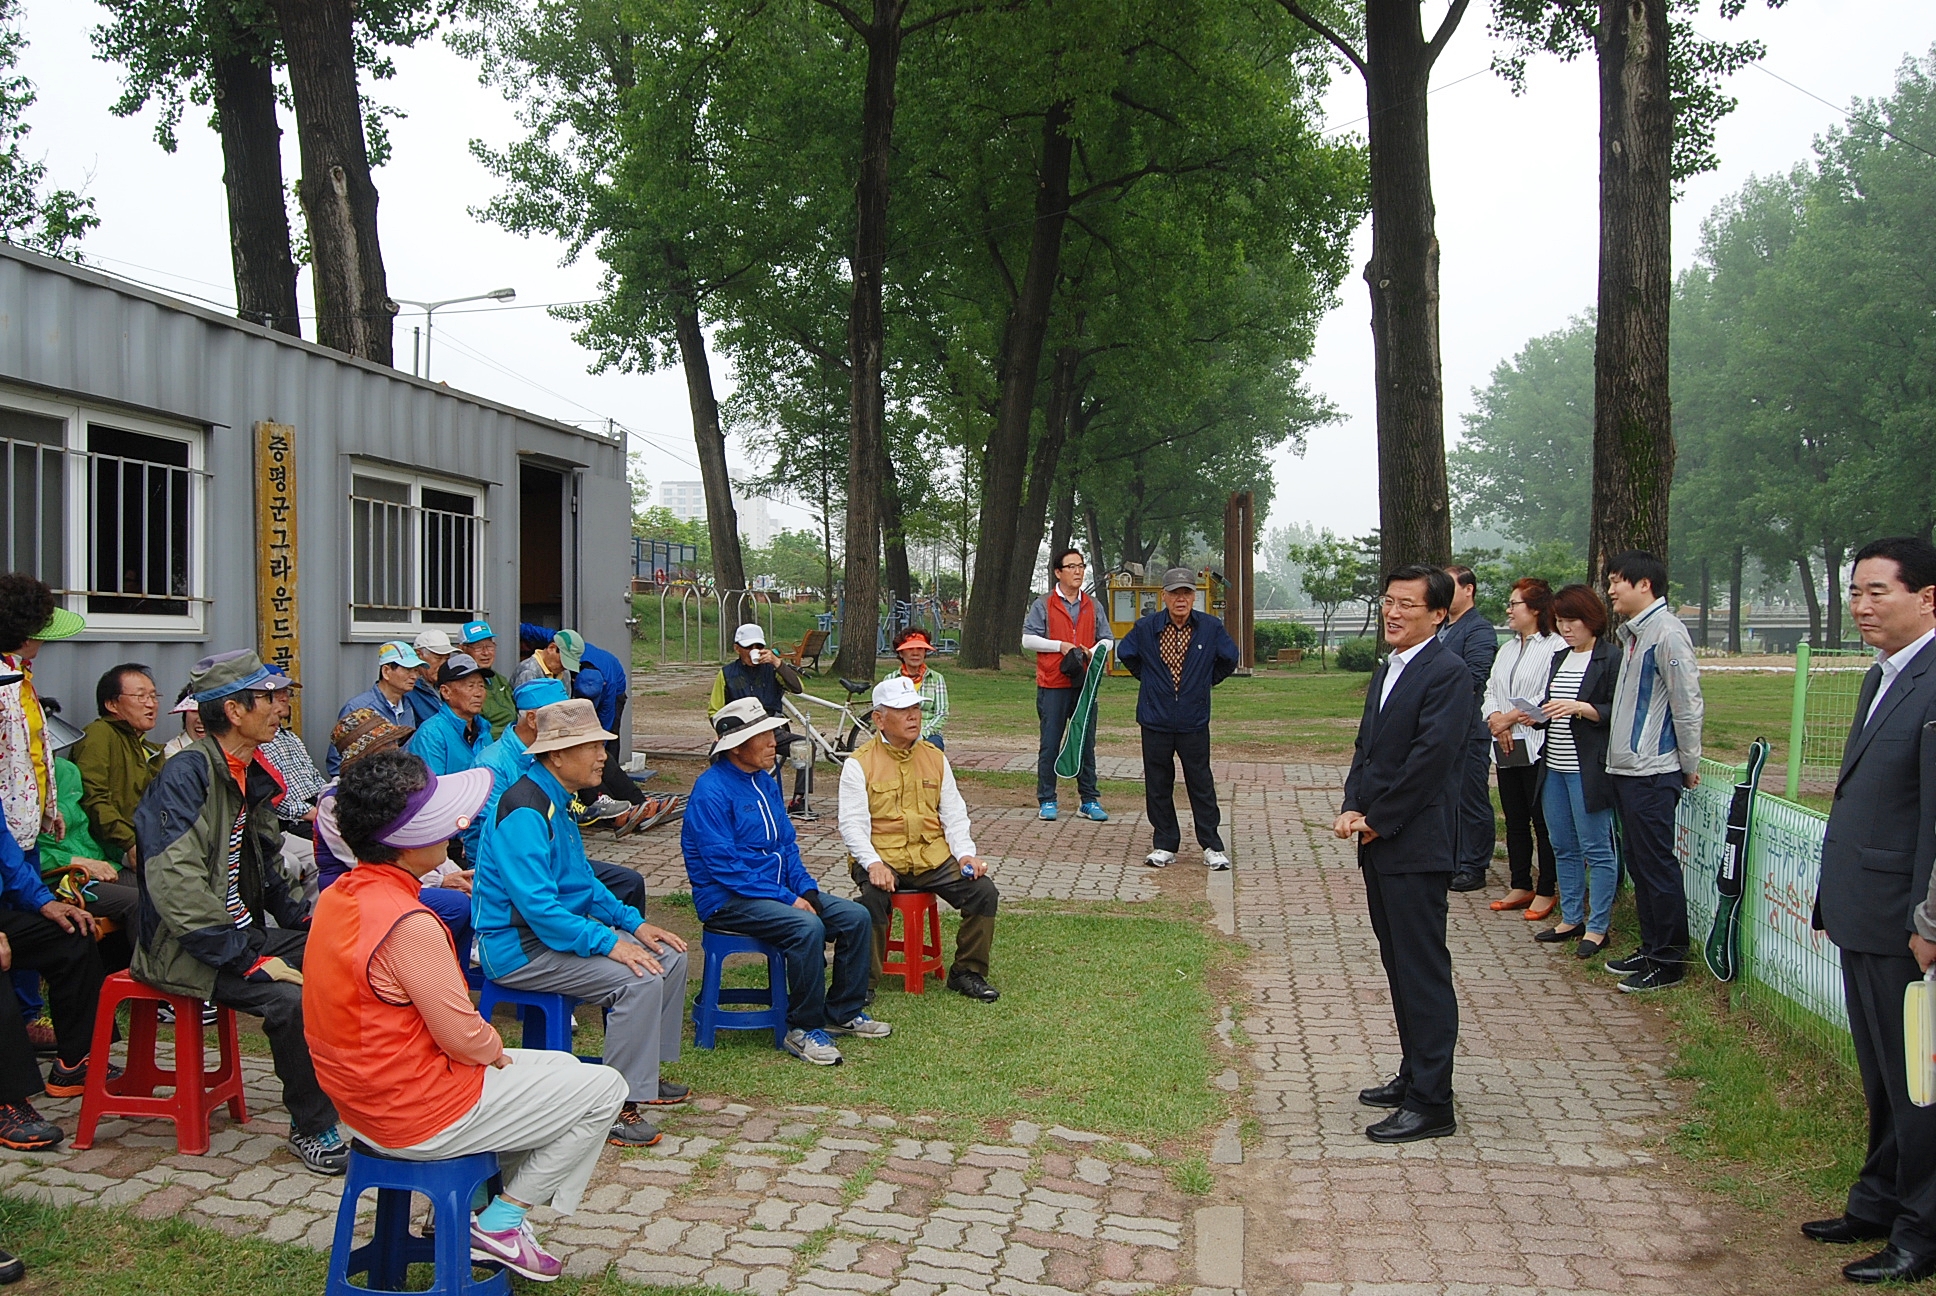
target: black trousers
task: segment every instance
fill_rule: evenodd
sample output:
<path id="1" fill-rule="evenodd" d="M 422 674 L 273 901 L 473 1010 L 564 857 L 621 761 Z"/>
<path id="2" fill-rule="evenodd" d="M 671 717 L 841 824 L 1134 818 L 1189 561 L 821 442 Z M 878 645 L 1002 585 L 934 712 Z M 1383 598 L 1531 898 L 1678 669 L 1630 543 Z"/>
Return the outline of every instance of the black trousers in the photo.
<path id="1" fill-rule="evenodd" d="M 1626 850 L 1626 862 L 1634 885 L 1641 954 L 1657 963 L 1674 965 L 1684 962 L 1690 941 L 1683 874 L 1674 850 L 1676 808 L 1685 782 L 1679 772 L 1651 775 L 1610 777 Z"/>
<path id="2" fill-rule="evenodd" d="M 1475 710 L 1473 729 L 1467 741 L 1458 808 L 1457 848 L 1454 860 L 1458 869 L 1483 874 L 1489 869 L 1496 841 L 1495 819 L 1489 791 L 1492 756 L 1492 736 Z"/>
<path id="3" fill-rule="evenodd" d="M 211 1002 L 261 1018 L 270 1046 L 294 1134 L 312 1135 L 336 1125 L 337 1112 L 317 1081 L 304 1032 L 301 986 L 275 981 L 257 983 L 224 969 L 218 970 Z M 300 970 L 306 945 L 307 931 L 268 928 L 261 955 L 276 957 Z"/>
<path id="4" fill-rule="evenodd" d="M 12 973 L 0 971 L 0 1103 L 13 1104 L 28 1100 L 44 1088 L 44 1081 L 34 1049 L 27 1035 L 19 1005 L 13 993 Z"/>
<path id="5" fill-rule="evenodd" d="M 1146 793 L 1146 812 L 1152 828 L 1153 848 L 1173 852 L 1180 846 L 1180 829 L 1174 805 L 1175 763 L 1181 762 L 1187 794 L 1192 810 L 1196 840 L 1204 850 L 1225 850 L 1220 833 L 1220 810 L 1210 766 L 1210 735 L 1207 727 L 1197 731 L 1175 733 L 1144 728 L 1141 735 Z"/>
<path id="6" fill-rule="evenodd" d="M 88 1057 L 104 973 L 95 942 L 90 936 L 64 931 L 58 924 L 34 912 L 0 908 L 0 932 L 4 932 L 12 949 L 12 968 L 17 972 L 29 970 L 45 978 L 58 1055 L 63 1064 L 73 1066 Z M 37 1092 L 40 1086 L 32 1048 L 26 1044 L 25 1026 L 21 1024 L 17 1043 L 23 1048 L 27 1066 L 35 1069 L 36 1082 L 26 1093 Z M 19 1010 L 11 991 L 11 977 L 4 1014 L 19 1022 Z M 11 1051 L 5 1026 L 0 1025 L 0 1047 Z M 2 1091 L 0 1099 L 18 1101 Z"/>
<path id="7" fill-rule="evenodd" d="M 1539 793 L 1542 769 L 1538 763 L 1519 767 L 1499 766 L 1496 773 L 1505 824 L 1511 888 L 1534 891 L 1538 896 L 1556 896 L 1556 859 L 1545 822 Z M 1536 841 L 1539 868 L 1536 882 L 1533 867 Z"/>
<path id="8" fill-rule="evenodd" d="M 595 875 L 620 902 L 630 906 L 644 915 L 646 902 L 646 886 L 642 875 L 634 869 L 621 865 L 599 860 L 590 860 L 590 864 Z"/>
<path id="9" fill-rule="evenodd" d="M 1936 1107 L 1922 1108 L 1909 1102 L 1905 1069 L 1902 1007 L 1905 987 L 1922 977 L 1916 962 L 1909 954 L 1881 955 L 1841 951 L 1846 1001 L 1869 1117 L 1867 1157 L 1847 1197 L 1848 1215 L 1892 1227 L 1891 1242 L 1919 1256 L 1936 1255 Z"/>
<path id="10" fill-rule="evenodd" d="M 1446 938 L 1450 872 L 1380 874 L 1374 867 L 1362 867 L 1371 921 L 1388 979 L 1402 1055 L 1398 1076 L 1410 1086 L 1403 1106 L 1433 1117 L 1450 1116 L 1453 1102 L 1452 1074 L 1458 1027 L 1458 1007 L 1452 979 L 1452 965 Z"/>

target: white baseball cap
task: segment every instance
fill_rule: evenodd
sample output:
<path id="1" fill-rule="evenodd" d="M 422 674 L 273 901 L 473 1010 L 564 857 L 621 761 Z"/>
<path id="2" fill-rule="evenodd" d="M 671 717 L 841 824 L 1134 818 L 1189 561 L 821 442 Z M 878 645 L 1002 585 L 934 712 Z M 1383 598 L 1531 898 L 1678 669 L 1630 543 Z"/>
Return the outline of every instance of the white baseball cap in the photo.
<path id="1" fill-rule="evenodd" d="M 766 640 L 762 628 L 756 623 L 747 623 L 739 626 L 734 633 L 734 644 L 742 647 L 765 646 Z"/>
<path id="2" fill-rule="evenodd" d="M 442 656 L 449 656 L 456 652 L 457 648 L 446 631 L 437 629 L 423 631 L 415 638 L 413 646 L 420 653 L 427 651 Z"/>
<path id="3" fill-rule="evenodd" d="M 924 702 L 917 687 L 904 675 L 898 673 L 877 684 L 871 693 L 874 708 L 901 709 L 920 707 Z"/>

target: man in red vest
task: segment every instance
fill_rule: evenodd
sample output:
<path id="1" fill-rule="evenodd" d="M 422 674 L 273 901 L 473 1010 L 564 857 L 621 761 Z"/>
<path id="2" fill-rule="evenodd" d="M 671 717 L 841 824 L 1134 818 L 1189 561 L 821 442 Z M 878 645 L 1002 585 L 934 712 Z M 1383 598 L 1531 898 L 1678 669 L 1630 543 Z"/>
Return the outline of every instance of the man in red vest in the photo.
<path id="1" fill-rule="evenodd" d="M 1031 605 L 1023 626 L 1022 649 L 1036 654 L 1037 705 L 1040 728 L 1037 795 L 1042 820 L 1058 818 L 1056 759 L 1080 694 L 1081 671 L 1072 679 L 1064 667 L 1076 665 L 1069 655 L 1078 650 L 1090 654 L 1101 635 L 1101 611 L 1093 598 L 1081 588 L 1086 565 L 1079 550 L 1065 548 L 1052 559 L 1053 587 Z M 1098 822 L 1109 818 L 1100 803 L 1095 758 L 1095 725 L 1092 717 L 1085 739 L 1077 781 L 1082 815 Z"/>

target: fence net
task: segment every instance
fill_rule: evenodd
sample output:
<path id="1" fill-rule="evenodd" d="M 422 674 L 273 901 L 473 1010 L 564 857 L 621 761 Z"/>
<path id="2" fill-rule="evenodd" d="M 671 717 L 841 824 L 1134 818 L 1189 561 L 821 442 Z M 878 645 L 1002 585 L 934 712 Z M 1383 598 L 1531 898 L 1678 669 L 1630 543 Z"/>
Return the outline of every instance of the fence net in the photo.
<path id="1" fill-rule="evenodd" d="M 1839 773 L 1842 756 L 1865 674 L 1875 660 L 1874 652 L 1866 649 L 1820 649 L 1809 652 L 1801 749 L 1801 778 L 1805 784 L 1831 783 Z"/>

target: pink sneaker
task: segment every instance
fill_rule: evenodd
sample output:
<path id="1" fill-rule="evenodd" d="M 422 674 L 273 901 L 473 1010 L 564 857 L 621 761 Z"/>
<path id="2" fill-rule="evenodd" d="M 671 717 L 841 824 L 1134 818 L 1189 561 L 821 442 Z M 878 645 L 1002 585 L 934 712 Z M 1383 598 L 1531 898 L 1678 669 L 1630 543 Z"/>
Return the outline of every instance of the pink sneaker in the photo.
<path id="1" fill-rule="evenodd" d="M 473 1261 L 495 1262 L 520 1275 L 538 1282 L 556 1281 L 562 1271 L 562 1261 L 541 1249 L 527 1223 L 503 1232 L 485 1232 L 474 1221 L 471 1228 L 471 1257 Z"/>

